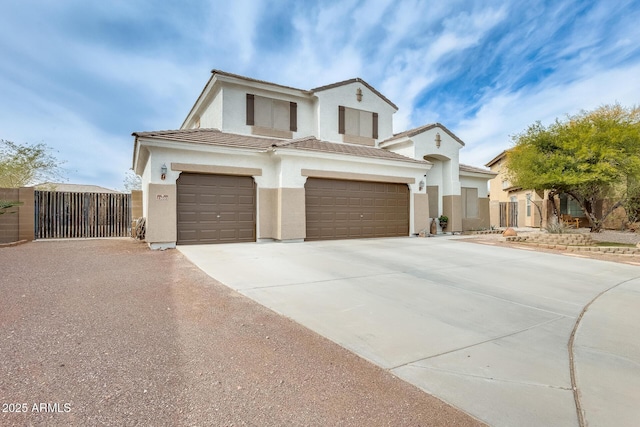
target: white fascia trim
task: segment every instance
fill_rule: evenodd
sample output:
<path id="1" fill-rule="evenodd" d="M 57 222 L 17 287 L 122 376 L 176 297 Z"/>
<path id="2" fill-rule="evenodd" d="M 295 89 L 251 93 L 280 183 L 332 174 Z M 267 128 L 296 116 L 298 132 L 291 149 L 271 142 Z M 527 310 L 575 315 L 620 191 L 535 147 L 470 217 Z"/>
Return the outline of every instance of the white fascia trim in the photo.
<path id="1" fill-rule="evenodd" d="M 387 148 L 392 147 L 398 145 L 406 144 L 408 146 L 413 145 L 414 143 L 412 139 L 408 137 L 404 137 L 406 138 L 401 138 L 396 140 L 388 141 L 384 141 L 379 143 L 379 148 Z"/>
<path id="2" fill-rule="evenodd" d="M 282 87 L 281 86 L 258 82 L 249 81 L 230 76 L 222 75 L 216 75 L 216 81 L 223 82 L 246 88 L 253 88 L 275 93 L 284 94 L 301 98 L 310 98 L 311 94 L 309 91 L 298 89 Z"/>
<path id="3" fill-rule="evenodd" d="M 267 149 L 258 149 L 238 147 L 232 147 L 209 144 L 202 144 L 178 141 L 150 139 L 141 139 L 139 145 L 143 145 L 149 147 L 167 148 L 176 150 L 180 150 L 213 153 L 236 154 L 258 154 L 267 152 Z"/>
<path id="4" fill-rule="evenodd" d="M 498 174 L 490 173 L 483 173 L 475 172 L 463 171 L 459 171 L 459 176 L 471 177 L 484 179 L 489 180 L 493 179 Z"/>

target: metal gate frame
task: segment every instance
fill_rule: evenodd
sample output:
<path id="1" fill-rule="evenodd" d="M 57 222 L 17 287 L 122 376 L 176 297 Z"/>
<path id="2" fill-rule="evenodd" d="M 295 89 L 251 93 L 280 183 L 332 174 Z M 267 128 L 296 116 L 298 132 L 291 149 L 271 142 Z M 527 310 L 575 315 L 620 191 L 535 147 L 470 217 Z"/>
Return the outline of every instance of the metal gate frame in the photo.
<path id="1" fill-rule="evenodd" d="M 131 237 L 131 195 L 122 193 L 97 193 L 42 191 L 34 191 L 34 215 L 35 239 L 68 238 L 123 237 Z"/>

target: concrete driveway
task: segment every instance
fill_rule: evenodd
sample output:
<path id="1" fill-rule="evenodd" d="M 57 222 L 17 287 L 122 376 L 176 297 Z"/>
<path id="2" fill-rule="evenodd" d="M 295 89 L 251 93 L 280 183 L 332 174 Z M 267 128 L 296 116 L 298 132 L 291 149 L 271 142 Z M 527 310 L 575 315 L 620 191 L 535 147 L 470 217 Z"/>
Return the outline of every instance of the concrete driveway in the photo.
<path id="1" fill-rule="evenodd" d="M 552 426 L 601 425 L 633 425 L 640 417 L 637 400 L 640 396 L 640 343 L 634 331 L 640 322 L 640 268 L 616 263 L 471 243 L 457 238 L 406 238 L 294 243 L 236 244 L 179 247 L 180 251 L 209 275 L 237 291 L 315 331 L 445 401 L 494 426 Z M 577 389 L 574 397 L 572 374 Z"/>

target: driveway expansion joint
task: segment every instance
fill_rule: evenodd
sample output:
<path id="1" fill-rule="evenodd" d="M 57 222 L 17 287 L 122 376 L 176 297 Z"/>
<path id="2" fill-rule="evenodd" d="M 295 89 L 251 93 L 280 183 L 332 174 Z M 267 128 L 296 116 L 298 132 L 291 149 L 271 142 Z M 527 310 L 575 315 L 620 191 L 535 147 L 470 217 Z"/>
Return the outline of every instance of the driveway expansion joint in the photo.
<path id="1" fill-rule="evenodd" d="M 409 365 L 434 358 L 464 350 L 495 341 L 505 338 L 517 335 L 524 332 L 552 323 L 566 317 L 561 315 L 557 317 L 513 332 L 468 345 L 429 356 L 404 363 L 386 369 L 393 370 Z"/>
<path id="2" fill-rule="evenodd" d="M 444 369 L 434 367 L 409 364 L 410 367 L 421 369 L 434 371 L 446 373 L 462 377 L 476 378 L 491 381 L 508 383 L 515 384 L 538 387 L 548 388 L 566 391 L 572 391 L 572 388 L 569 386 L 563 386 L 537 383 L 525 381 L 519 381 L 485 376 Z"/>

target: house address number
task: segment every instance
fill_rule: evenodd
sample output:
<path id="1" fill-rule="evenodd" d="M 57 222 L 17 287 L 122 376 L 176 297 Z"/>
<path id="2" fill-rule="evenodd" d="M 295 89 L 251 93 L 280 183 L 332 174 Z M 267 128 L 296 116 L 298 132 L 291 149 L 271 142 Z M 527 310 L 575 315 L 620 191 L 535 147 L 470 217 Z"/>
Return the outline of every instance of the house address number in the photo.
<path id="1" fill-rule="evenodd" d="M 156 196 L 157 201 L 158 200 L 168 200 L 169 196 L 165 194 L 166 195 L 158 194 Z"/>

